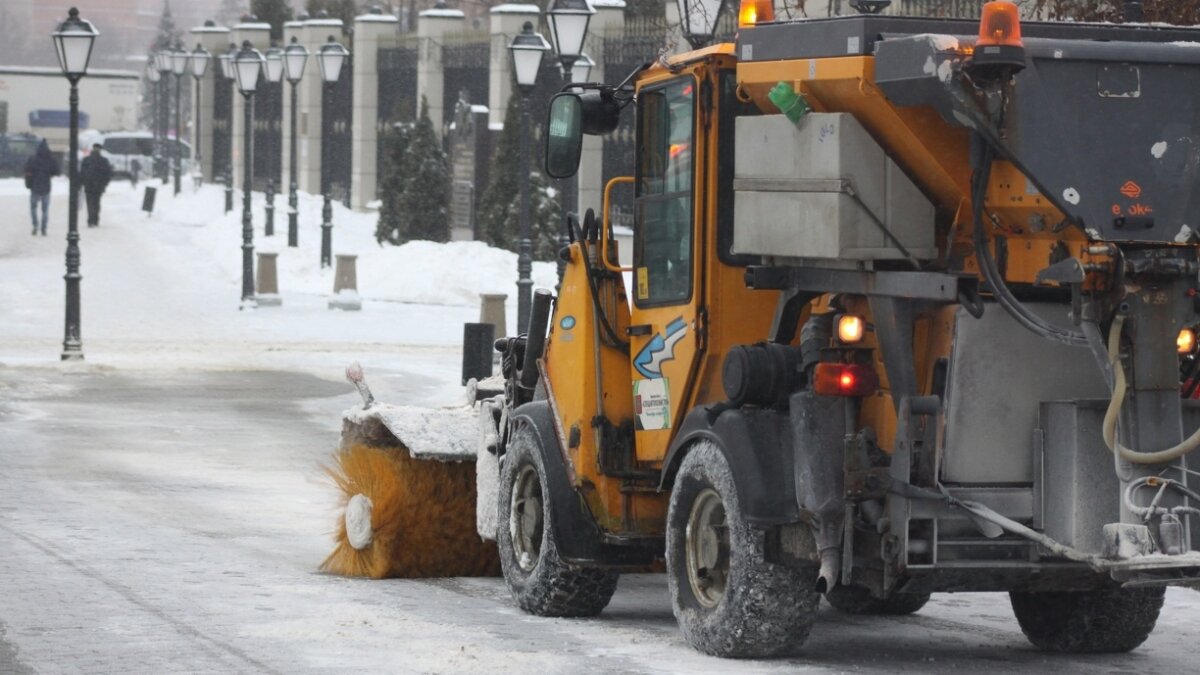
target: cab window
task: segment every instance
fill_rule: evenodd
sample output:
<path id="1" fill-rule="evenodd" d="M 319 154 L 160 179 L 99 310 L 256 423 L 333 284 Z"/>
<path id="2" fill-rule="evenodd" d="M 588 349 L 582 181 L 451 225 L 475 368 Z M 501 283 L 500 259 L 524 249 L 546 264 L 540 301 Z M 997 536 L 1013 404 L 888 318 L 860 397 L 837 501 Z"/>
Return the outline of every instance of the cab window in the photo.
<path id="1" fill-rule="evenodd" d="M 636 302 L 640 307 L 686 302 L 691 296 L 692 262 L 693 181 L 695 80 L 686 76 L 657 87 L 641 90 L 638 99 L 638 140 L 640 145 L 636 185 L 637 228 L 634 251 Z"/>

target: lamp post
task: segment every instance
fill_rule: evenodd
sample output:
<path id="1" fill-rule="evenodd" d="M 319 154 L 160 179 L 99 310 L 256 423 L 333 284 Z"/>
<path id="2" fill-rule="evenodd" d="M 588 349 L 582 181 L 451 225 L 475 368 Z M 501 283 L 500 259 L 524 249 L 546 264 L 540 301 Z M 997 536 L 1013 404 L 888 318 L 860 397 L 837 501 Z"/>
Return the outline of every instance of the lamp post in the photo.
<path id="1" fill-rule="evenodd" d="M 62 360 L 82 360 L 80 289 L 81 275 L 79 271 L 80 263 L 79 235 L 77 226 L 79 185 L 78 180 L 78 81 L 86 75 L 94 40 L 99 34 L 90 22 L 80 19 L 78 9 L 71 7 L 66 20 L 62 22 L 52 34 L 60 67 L 70 84 L 69 105 L 69 181 L 68 244 L 66 252 L 66 275 L 65 324 Z"/>
<path id="2" fill-rule="evenodd" d="M 289 45 L 285 48 L 283 61 L 286 77 L 290 85 L 290 138 L 289 161 L 290 166 L 288 247 L 298 247 L 298 199 L 297 168 L 297 87 L 303 75 L 309 54 L 307 48 L 299 44 L 297 38 L 293 36 Z"/>
<path id="3" fill-rule="evenodd" d="M 589 81 L 591 72 L 596 64 L 592 58 L 585 53 L 581 53 L 576 59 L 569 72 L 564 72 L 564 78 L 570 83 L 585 83 Z"/>
<path id="4" fill-rule="evenodd" d="M 157 167 L 160 144 L 159 109 L 160 102 L 159 89 L 160 75 L 155 62 L 155 56 L 153 52 L 149 57 L 146 70 L 147 79 L 150 83 L 150 87 L 152 102 L 151 113 L 152 149 L 153 153 L 151 171 L 153 175 L 157 175 Z"/>
<path id="5" fill-rule="evenodd" d="M 181 131 L 182 127 L 181 109 L 182 105 L 182 83 L 183 77 L 187 70 L 189 55 L 178 42 L 171 51 L 172 71 L 175 76 L 175 116 L 174 120 L 175 134 L 175 142 L 172 148 L 172 155 L 174 174 L 174 193 L 176 197 L 181 191 L 182 151 Z"/>
<path id="6" fill-rule="evenodd" d="M 706 46 L 712 42 L 719 18 L 724 9 L 726 0 L 676 0 L 681 22 L 681 31 L 683 36 L 695 50 Z"/>
<path id="7" fill-rule="evenodd" d="M 274 203 L 276 180 L 278 173 L 276 160 L 280 152 L 280 148 L 273 146 L 274 133 L 268 133 L 268 138 L 272 139 L 270 146 L 266 150 L 271 160 L 265 198 L 265 215 L 264 232 L 265 236 L 274 236 Z M 274 94 L 274 85 L 279 84 L 284 76 L 283 50 L 277 47 L 271 47 L 265 53 L 265 73 L 267 82 L 271 85 L 270 92 L 273 105 L 276 100 Z M 268 120 L 268 132 L 272 132 L 276 111 L 271 107 L 271 120 Z"/>
<path id="8" fill-rule="evenodd" d="M 228 161 L 225 170 L 225 214 L 233 211 L 233 173 L 232 169 L 233 161 L 233 132 L 232 105 L 230 105 L 230 111 L 227 128 L 228 132 Z M 234 59 L 238 51 L 235 43 L 230 43 L 229 48 L 226 53 L 221 55 L 219 59 L 223 76 L 232 86 L 236 82 Z"/>
<path id="9" fill-rule="evenodd" d="M 203 174 L 203 167 L 201 159 L 201 101 L 202 81 L 206 74 L 211 57 L 211 53 L 198 43 L 190 56 L 191 71 L 195 84 L 195 118 L 194 122 L 195 132 L 195 142 L 194 157 L 197 164 Z"/>
<path id="10" fill-rule="evenodd" d="M 172 70 L 173 62 L 172 51 L 171 47 L 164 47 L 155 53 L 155 65 L 160 75 L 160 86 L 163 92 L 160 98 L 161 105 L 159 111 L 160 142 L 158 150 L 158 156 L 155 163 L 155 176 L 165 184 L 169 176 L 169 167 L 167 163 L 169 155 L 168 123 L 168 117 L 170 106 L 170 97 L 169 76 Z"/>
<path id="11" fill-rule="evenodd" d="M 253 97 L 256 91 L 264 63 L 263 55 L 246 40 L 234 59 L 233 64 L 238 88 L 244 98 L 243 193 L 243 246 L 242 307 L 254 306 L 253 252 L 253 235 L 251 205 L 251 199 L 253 168 Z"/>
<path id="12" fill-rule="evenodd" d="M 349 51 L 331 35 L 318 52 L 317 58 L 323 83 L 321 153 L 321 186 L 323 201 L 322 216 L 321 267 L 332 266 L 331 240 L 332 236 L 332 207 L 331 203 L 328 149 L 329 139 L 332 133 L 332 122 L 328 102 L 329 97 L 340 76 L 343 64 L 349 55 Z"/>
<path id="13" fill-rule="evenodd" d="M 570 239 L 566 222 L 567 214 L 578 213 L 578 176 L 573 176 L 563 180 L 564 227 L 559 231 L 559 239 L 560 249 L 568 246 Z M 572 65 L 569 71 L 564 71 L 564 80 L 569 83 L 585 83 L 590 81 L 590 74 L 596 63 L 587 54 L 581 52 Z M 559 256 L 557 262 L 557 271 L 560 284 L 565 273 L 567 261 Z M 582 88 L 573 88 L 577 91 L 582 91 Z"/>
<path id="14" fill-rule="evenodd" d="M 581 61 L 582 52 L 590 19 L 596 13 L 587 0 L 553 0 L 547 11 L 547 17 L 551 30 L 554 46 L 558 56 L 564 79 L 568 82 L 585 82 L 591 67 L 581 69 L 582 78 L 576 79 L 575 65 Z M 578 176 L 573 176 L 562 180 L 563 194 L 563 225 L 559 233 L 559 242 L 564 245 L 568 239 L 566 231 L 568 220 L 578 209 Z M 565 261 L 560 259 L 558 263 L 560 280 L 565 271 Z"/>
<path id="15" fill-rule="evenodd" d="M 518 167 L 520 174 L 519 190 L 520 218 L 520 229 L 518 247 L 518 314 L 517 318 L 518 332 L 528 326 L 533 281 L 531 277 L 532 261 L 532 243 L 530 237 L 531 225 L 530 221 L 529 128 L 528 98 L 535 86 L 544 54 L 551 48 L 541 34 L 534 32 L 532 22 L 525 22 L 520 34 L 516 35 L 508 46 L 511 55 L 514 74 L 521 97 L 520 128 Z"/>

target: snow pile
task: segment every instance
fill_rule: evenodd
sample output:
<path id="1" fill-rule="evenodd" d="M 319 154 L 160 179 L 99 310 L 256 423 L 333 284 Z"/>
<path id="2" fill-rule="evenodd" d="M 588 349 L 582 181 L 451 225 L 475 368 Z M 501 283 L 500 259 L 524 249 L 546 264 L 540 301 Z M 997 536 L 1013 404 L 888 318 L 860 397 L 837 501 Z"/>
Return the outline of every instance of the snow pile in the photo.
<path id="1" fill-rule="evenodd" d="M 357 255 L 358 292 L 363 299 L 441 305 L 478 306 L 480 293 L 508 293 L 508 304 L 515 308 L 517 254 L 474 241 L 441 243 L 414 241 L 401 246 L 381 245 L 373 237 L 379 214 L 354 212 L 338 202 L 333 203 L 332 255 Z M 289 291 L 332 296 L 334 268 L 320 268 L 321 213 L 323 200 L 318 196 L 301 193 L 298 208 L 298 248 L 287 247 L 287 194 L 275 195 L 274 236 L 265 236 L 265 195 L 252 193 L 255 251 L 278 253 L 279 288 L 285 297 Z M 241 279 L 241 197 L 237 192 L 234 211 L 224 214 L 224 188 L 207 184 L 197 192 L 186 191 L 177 198 L 159 191 L 159 207 L 151 220 L 170 226 L 187 226 L 204 228 L 192 236 L 196 245 L 212 254 L 228 277 Z M 536 263 L 533 272 L 535 287 L 553 287 L 556 282 L 556 267 L 550 263 Z M 231 233 L 236 239 L 236 246 L 230 247 Z"/>

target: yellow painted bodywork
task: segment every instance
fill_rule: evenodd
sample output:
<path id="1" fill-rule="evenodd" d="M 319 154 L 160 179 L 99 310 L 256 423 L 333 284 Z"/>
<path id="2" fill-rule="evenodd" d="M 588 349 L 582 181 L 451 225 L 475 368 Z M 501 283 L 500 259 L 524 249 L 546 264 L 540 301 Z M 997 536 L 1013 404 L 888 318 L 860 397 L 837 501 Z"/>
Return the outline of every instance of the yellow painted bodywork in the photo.
<path id="1" fill-rule="evenodd" d="M 570 256 L 554 309 L 543 365 L 548 394 L 556 420 L 559 449 L 563 451 L 570 479 L 602 528 L 608 532 L 628 534 L 662 534 L 667 502 L 656 492 L 629 488 L 622 480 L 604 475 L 600 467 L 600 429 L 592 423 L 598 417 L 607 418 L 614 425 L 632 424 L 633 410 L 629 356 L 619 348 L 605 343 L 592 301 L 584 264 L 585 244 L 575 243 L 569 247 Z M 598 289 L 613 329 L 623 338 L 630 322 L 626 293 L 622 277 L 615 275 L 600 282 Z"/>

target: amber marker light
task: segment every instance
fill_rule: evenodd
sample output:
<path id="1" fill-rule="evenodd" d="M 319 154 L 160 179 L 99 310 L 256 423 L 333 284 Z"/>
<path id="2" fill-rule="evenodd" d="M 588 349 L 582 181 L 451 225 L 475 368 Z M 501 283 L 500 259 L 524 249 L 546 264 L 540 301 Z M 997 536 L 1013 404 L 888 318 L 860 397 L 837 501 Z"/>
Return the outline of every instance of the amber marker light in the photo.
<path id="1" fill-rule="evenodd" d="M 865 333 L 865 322 L 862 317 L 856 315 L 846 314 L 839 317 L 838 322 L 838 337 L 841 342 L 848 344 L 852 344 L 860 342 L 863 338 Z"/>
<path id="2" fill-rule="evenodd" d="M 1180 354 L 1190 354 L 1195 350 L 1196 344 L 1196 334 L 1194 330 L 1190 328 L 1184 328 L 1179 333 L 1177 337 L 1177 352 Z"/>
<path id="3" fill-rule="evenodd" d="M 761 22 L 763 23 L 774 21 L 774 8 L 771 0 L 741 0 L 739 11 L 739 27 L 752 27 Z"/>

